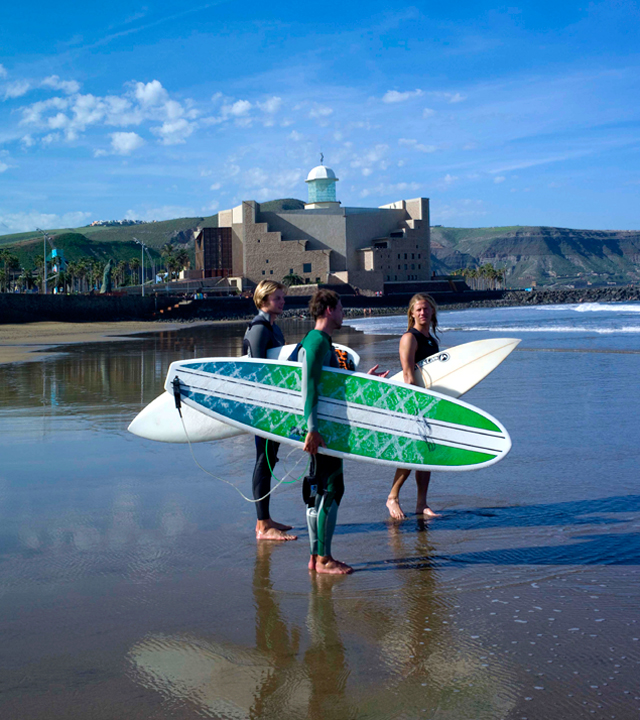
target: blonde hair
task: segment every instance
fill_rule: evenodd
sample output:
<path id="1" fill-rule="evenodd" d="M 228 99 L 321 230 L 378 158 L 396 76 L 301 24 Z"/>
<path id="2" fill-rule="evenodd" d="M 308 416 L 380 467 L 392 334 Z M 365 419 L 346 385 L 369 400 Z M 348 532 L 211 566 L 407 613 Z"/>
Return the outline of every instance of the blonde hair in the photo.
<path id="1" fill-rule="evenodd" d="M 438 322 L 437 319 L 437 306 L 434 299 L 430 295 L 419 293 L 413 296 L 410 300 L 407 313 L 408 319 L 408 330 L 411 330 L 415 324 L 415 320 L 413 316 L 413 312 L 415 305 L 419 302 L 427 302 L 431 307 L 433 311 L 431 322 L 431 329 L 434 335 L 436 332 Z"/>
<path id="2" fill-rule="evenodd" d="M 267 300 L 268 296 L 278 290 L 284 290 L 285 286 L 281 283 L 271 280 L 262 280 L 257 286 L 253 294 L 253 298 L 256 308 L 260 311 Z"/>

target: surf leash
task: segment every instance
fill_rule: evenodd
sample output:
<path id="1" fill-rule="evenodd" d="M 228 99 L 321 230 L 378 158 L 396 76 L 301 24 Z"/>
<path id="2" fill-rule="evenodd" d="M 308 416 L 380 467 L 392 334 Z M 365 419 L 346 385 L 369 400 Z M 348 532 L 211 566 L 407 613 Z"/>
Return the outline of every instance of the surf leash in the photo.
<path id="1" fill-rule="evenodd" d="M 246 501 L 255 504 L 265 499 L 270 495 L 282 484 L 292 484 L 299 480 L 306 473 L 306 469 L 299 477 L 287 482 L 286 478 L 292 473 L 289 470 L 280 480 L 275 476 L 267 455 L 267 461 L 272 477 L 278 481 L 276 485 L 267 493 L 262 497 L 257 499 L 249 498 L 238 488 L 233 483 L 210 472 L 200 464 L 195 456 L 183 416 L 181 410 L 181 404 L 180 381 L 177 375 L 172 382 L 175 405 L 179 415 L 184 432 L 186 437 L 190 452 L 195 464 L 204 472 L 208 475 L 232 487 Z M 285 462 L 296 449 L 292 448 L 291 452 L 285 457 Z"/>

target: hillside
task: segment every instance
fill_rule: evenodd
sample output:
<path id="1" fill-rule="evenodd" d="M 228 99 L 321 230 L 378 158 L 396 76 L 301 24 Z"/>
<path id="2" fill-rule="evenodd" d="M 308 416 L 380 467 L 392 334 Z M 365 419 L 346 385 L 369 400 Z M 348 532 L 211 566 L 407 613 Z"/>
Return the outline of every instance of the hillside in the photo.
<path id="1" fill-rule="evenodd" d="M 507 284 L 512 287 L 527 287 L 535 282 L 540 286 L 555 287 L 617 284 L 624 285 L 640 282 L 640 231 L 601 231 L 543 227 L 514 226 L 481 228 L 459 228 L 436 226 L 432 228 L 432 268 L 438 274 L 448 274 L 456 270 L 490 263 L 497 268 L 507 267 Z M 217 227 L 218 217 L 214 216 L 183 218 L 123 227 L 85 227 L 72 230 L 49 230 L 57 246 L 63 249 L 68 260 L 74 260 L 82 256 L 91 256 L 101 259 L 112 258 L 117 262 L 139 256 L 139 248 L 131 238 L 136 237 L 157 251 L 168 242 L 184 246 L 193 254 L 195 231 L 204 226 Z M 0 236 L 0 246 L 18 255 L 22 264 L 33 268 L 33 259 L 42 250 L 42 235 L 32 232 Z M 262 203 L 260 208 L 265 211 L 301 210 L 305 203 L 296 199 L 288 198 Z"/>
<path id="2" fill-rule="evenodd" d="M 530 286 L 534 281 L 539 285 L 551 287 L 617 284 L 632 284 L 640 281 L 640 231 L 607 231 L 579 230 L 549 227 L 517 227 L 506 227 L 467 229 L 432 227 L 432 255 L 436 272 L 451 272 L 457 269 L 490 263 L 496 267 L 508 268 L 507 284 L 514 287 Z"/>
<path id="3" fill-rule="evenodd" d="M 140 246 L 133 243 L 128 243 L 113 241 L 97 241 L 88 238 L 84 235 L 76 232 L 68 232 L 53 236 L 55 247 L 63 251 L 66 262 L 74 262 L 83 258 L 95 259 L 105 263 L 110 257 L 116 264 L 122 260 L 127 262 L 135 258 L 140 259 Z M 18 257 L 21 268 L 35 269 L 35 259 L 41 257 L 43 250 L 42 238 L 36 239 L 24 240 L 13 245 L 5 245 L 11 252 Z M 151 247 L 150 252 L 156 263 L 160 263 L 160 253 Z"/>

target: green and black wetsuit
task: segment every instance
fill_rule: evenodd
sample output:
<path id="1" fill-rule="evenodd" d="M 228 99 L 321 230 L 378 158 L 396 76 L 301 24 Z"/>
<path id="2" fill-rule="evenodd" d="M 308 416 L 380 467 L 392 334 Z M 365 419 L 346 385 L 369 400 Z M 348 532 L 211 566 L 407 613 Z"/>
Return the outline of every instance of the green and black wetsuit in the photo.
<path id="1" fill-rule="evenodd" d="M 319 453 L 312 458 L 311 475 L 315 477 L 319 491 L 312 506 L 307 508 L 307 522 L 309 533 L 311 555 L 331 556 L 331 540 L 336 526 L 338 507 L 344 492 L 343 465 L 341 459 Z M 313 329 L 302 341 L 298 358 L 302 364 L 302 394 L 304 402 L 304 414 L 308 432 L 318 431 L 317 409 L 319 396 L 319 384 L 323 366 L 337 366 L 337 361 L 332 350 L 331 339 L 327 333 Z"/>

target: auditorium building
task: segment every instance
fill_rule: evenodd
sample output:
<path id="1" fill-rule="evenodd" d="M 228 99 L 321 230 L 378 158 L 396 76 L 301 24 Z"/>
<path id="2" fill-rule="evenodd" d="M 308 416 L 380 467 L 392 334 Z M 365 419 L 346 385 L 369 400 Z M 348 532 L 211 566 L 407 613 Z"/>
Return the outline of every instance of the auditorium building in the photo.
<path id="1" fill-rule="evenodd" d="M 363 290 L 382 291 L 383 284 L 430 280 L 430 248 L 429 199 L 423 198 L 396 201 L 377 208 L 343 207 L 336 197 L 337 177 L 331 168 L 320 165 L 310 171 L 307 178 L 308 200 L 304 207 L 296 210 L 264 211 L 256 201 L 248 200 L 231 209 L 221 211 L 218 216 L 219 228 L 203 228 L 196 238 L 196 269 L 202 273 L 199 277 L 234 277 L 243 279 L 243 284 L 253 285 L 265 279 L 281 280 L 288 275 L 297 275 L 307 283 L 347 283 Z"/>

